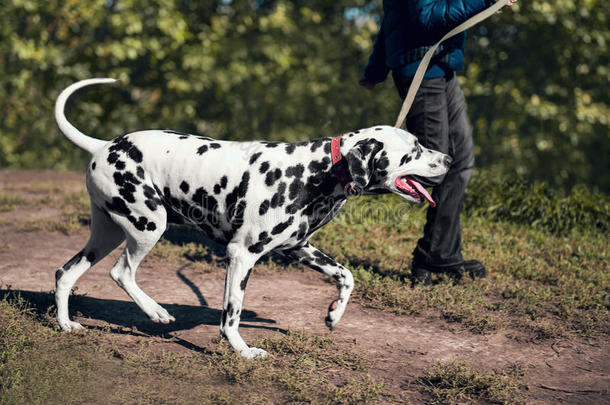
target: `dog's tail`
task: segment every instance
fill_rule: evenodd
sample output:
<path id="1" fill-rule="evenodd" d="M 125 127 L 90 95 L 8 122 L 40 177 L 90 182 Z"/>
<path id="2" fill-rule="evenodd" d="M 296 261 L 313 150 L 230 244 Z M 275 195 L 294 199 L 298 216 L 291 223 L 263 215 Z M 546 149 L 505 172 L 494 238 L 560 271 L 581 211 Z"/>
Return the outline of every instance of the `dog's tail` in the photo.
<path id="1" fill-rule="evenodd" d="M 64 113 L 65 105 L 69 97 L 77 90 L 83 87 L 94 84 L 111 83 L 116 81 L 115 79 L 107 78 L 95 78 L 93 79 L 88 79 L 77 82 L 64 89 L 57 98 L 55 106 L 55 118 L 61 132 L 74 144 L 92 154 L 105 145 L 107 141 L 96 139 L 83 134 L 68 121 Z"/>

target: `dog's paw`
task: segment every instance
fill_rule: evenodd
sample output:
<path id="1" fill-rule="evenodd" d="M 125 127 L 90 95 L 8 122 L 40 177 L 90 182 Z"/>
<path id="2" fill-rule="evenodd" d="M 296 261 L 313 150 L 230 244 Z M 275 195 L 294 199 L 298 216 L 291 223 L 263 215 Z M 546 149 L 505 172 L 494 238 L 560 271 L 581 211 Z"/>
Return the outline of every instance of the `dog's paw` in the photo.
<path id="1" fill-rule="evenodd" d="M 77 330 L 84 329 L 82 325 L 80 323 L 68 320 L 69 321 L 61 321 L 60 320 L 59 325 L 62 331 L 67 332 L 71 332 Z"/>
<path id="2" fill-rule="evenodd" d="M 175 318 L 169 314 L 167 310 L 166 310 L 162 307 L 158 305 L 157 304 L 157 308 L 152 312 L 152 315 L 150 315 L 150 319 L 155 323 L 169 324 L 170 322 L 174 322 Z"/>
<path id="3" fill-rule="evenodd" d="M 325 319 L 325 323 L 328 328 L 332 331 L 343 315 L 347 304 L 345 299 L 340 298 L 331 302 L 331 303 L 328 309 L 328 313 Z"/>
<path id="4" fill-rule="evenodd" d="M 261 359 L 267 356 L 268 354 L 265 350 L 258 348 L 254 347 L 250 347 L 240 352 L 240 355 L 249 360 L 257 359 Z"/>

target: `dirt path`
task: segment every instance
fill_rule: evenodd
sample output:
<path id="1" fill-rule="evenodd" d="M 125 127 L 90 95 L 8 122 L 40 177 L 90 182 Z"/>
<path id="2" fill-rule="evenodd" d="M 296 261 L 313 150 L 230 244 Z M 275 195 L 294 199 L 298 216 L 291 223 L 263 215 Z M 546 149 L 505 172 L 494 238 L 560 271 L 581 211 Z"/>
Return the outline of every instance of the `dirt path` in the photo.
<path id="1" fill-rule="evenodd" d="M 275 272 L 255 269 L 246 291 L 245 310 L 240 331 L 246 341 L 251 342 L 260 336 L 271 335 L 290 329 L 331 336 L 336 344 L 348 346 L 375 361 L 371 374 L 384 380 L 387 388 L 393 391 L 409 391 L 409 397 L 421 400 L 421 395 L 407 383 L 421 376 L 424 370 L 440 360 L 463 360 L 486 369 L 498 368 L 515 363 L 522 367 L 524 374 L 521 382 L 528 387 L 524 392 L 527 403 L 544 403 L 595 404 L 610 403 L 607 392 L 610 385 L 610 363 L 606 343 L 563 340 L 537 344 L 517 342 L 506 337 L 507 330 L 484 335 L 477 335 L 461 330 L 459 326 L 436 319 L 394 315 L 364 307 L 353 301 L 335 332 L 329 332 L 323 322 L 327 306 L 335 296 L 335 287 L 315 272 L 294 270 Z M 71 312 L 77 320 L 87 326 L 101 325 L 103 321 L 126 332 L 119 336 L 126 346 L 139 339 L 150 339 L 149 334 L 166 338 L 154 338 L 154 344 L 172 350 L 219 350 L 217 340 L 224 275 L 223 270 L 205 262 L 191 267 L 186 260 L 164 260 L 149 256 L 138 271 L 138 281 L 142 289 L 166 308 L 178 319 L 173 325 L 153 325 L 108 276 L 108 271 L 118 255 L 118 249 L 84 275 L 77 284 L 77 296 L 71 299 Z M 54 270 L 77 252 L 87 240 L 88 232 L 84 228 L 69 235 L 53 232 L 18 232 L 11 222 L 24 212 L 17 209 L 0 214 L 0 285 L 4 288 L 8 285 L 27 294 L 47 294 L 54 289 Z M 0 186 L 32 181 L 32 174 L 3 172 L 0 176 Z M 34 178 L 41 181 L 58 173 L 38 173 Z M 81 175 L 63 175 L 66 180 L 81 180 Z"/>

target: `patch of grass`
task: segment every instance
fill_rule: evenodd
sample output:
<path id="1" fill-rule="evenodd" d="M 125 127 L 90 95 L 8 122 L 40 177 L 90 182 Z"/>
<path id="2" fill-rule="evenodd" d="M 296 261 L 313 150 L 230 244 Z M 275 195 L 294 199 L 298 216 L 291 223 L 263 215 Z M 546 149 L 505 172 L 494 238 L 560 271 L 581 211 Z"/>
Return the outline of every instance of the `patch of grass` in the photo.
<path id="1" fill-rule="evenodd" d="M 59 232 L 68 235 L 82 228 L 88 221 L 88 217 L 80 217 L 76 215 L 68 214 L 62 214 L 57 218 L 47 218 L 49 217 L 24 219 L 16 224 L 16 230 L 23 232 L 39 232 L 43 231 L 50 232 Z"/>
<path id="2" fill-rule="evenodd" d="M 65 404 L 88 403 L 123 404 L 176 403 L 185 404 L 229 404 L 306 403 L 337 404 L 391 403 L 393 399 L 383 390 L 383 384 L 368 375 L 369 362 L 354 352 L 335 347 L 331 339 L 298 332 L 271 338 L 264 338 L 254 343 L 272 352 L 269 357 L 260 361 L 245 360 L 228 348 L 218 353 L 211 353 L 206 350 L 178 354 L 158 349 L 166 339 L 149 337 L 130 339 L 128 343 L 108 327 L 97 330 L 91 329 L 69 334 L 56 331 L 54 320 L 50 317 L 53 309 L 51 299 L 43 299 L 33 308 L 17 294 L 7 293 L 0 300 L 0 404 Z"/>
<path id="3" fill-rule="evenodd" d="M 359 404 L 387 402 L 393 401 L 383 389 L 383 383 L 376 381 L 366 373 L 370 363 L 355 352 L 340 350 L 333 346 L 331 339 L 299 332 L 289 332 L 286 336 L 265 338 L 254 344 L 269 351 L 272 355 L 262 361 L 252 362 L 243 359 L 231 351 L 217 355 L 217 362 L 227 379 L 235 385 L 261 387 L 267 392 L 276 392 L 277 396 L 264 399 L 265 403 L 271 402 L 282 403 Z M 253 399 L 252 403 L 258 403 L 259 399 Z"/>
<path id="4" fill-rule="evenodd" d="M 518 381 L 521 374 L 519 367 L 514 366 L 506 370 L 494 370 L 486 372 L 475 369 L 463 362 L 454 361 L 450 362 L 440 362 L 425 373 L 425 376 L 419 379 L 416 384 L 420 386 L 421 390 L 430 396 L 430 404 L 441 404 L 445 405 L 469 403 L 474 403 L 482 400 L 488 403 L 499 404 L 520 404 L 524 402 L 519 393 L 520 385 Z"/>
<path id="5" fill-rule="evenodd" d="M 12 211 L 16 205 L 20 205 L 24 203 L 24 201 L 22 197 L 16 194 L 3 192 L 0 192 L 0 212 L 5 212 Z"/>
<path id="6" fill-rule="evenodd" d="M 473 332 L 482 333 L 501 328 L 510 328 L 512 336 L 519 339 L 547 339 L 573 334 L 588 336 L 610 333 L 610 280 L 609 255 L 606 235 L 599 232 L 575 232 L 563 235 L 510 222 L 493 221 L 477 215 L 463 218 L 463 234 L 464 256 L 482 261 L 488 269 L 488 278 L 473 282 L 467 277 L 457 282 L 445 277 L 439 277 L 432 286 L 412 285 L 409 277 L 412 252 L 420 235 L 425 214 L 419 207 L 412 209 L 393 195 L 371 198 L 380 207 L 399 211 L 373 217 L 367 214 L 360 216 L 352 213 L 368 213 L 369 202 L 359 208 L 360 200 L 349 203 L 347 216 L 321 229 L 312 240 L 315 245 L 353 270 L 356 281 L 354 296 L 361 304 L 403 315 L 432 316 L 459 323 Z M 400 208 L 400 203 L 408 208 Z"/>

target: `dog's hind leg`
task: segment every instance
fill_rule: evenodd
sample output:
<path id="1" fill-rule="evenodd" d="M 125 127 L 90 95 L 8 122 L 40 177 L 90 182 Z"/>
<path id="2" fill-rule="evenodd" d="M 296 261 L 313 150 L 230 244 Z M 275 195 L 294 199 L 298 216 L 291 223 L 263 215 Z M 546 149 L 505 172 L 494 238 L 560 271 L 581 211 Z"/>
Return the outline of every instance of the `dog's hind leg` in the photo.
<path id="1" fill-rule="evenodd" d="M 248 346 L 240 335 L 238 331 L 243 302 L 244 293 L 252 267 L 261 255 L 254 255 L 245 248 L 235 243 L 230 243 L 227 248 L 227 254 L 229 261 L 226 275 L 223 300 L 223 309 L 220 324 L 220 335 L 226 337 L 233 349 L 248 359 L 262 358 L 268 354 L 262 349 Z"/>
<path id="2" fill-rule="evenodd" d="M 325 322 L 332 331 L 343 315 L 345 310 L 350 296 L 354 286 L 354 281 L 351 273 L 348 269 L 341 265 L 309 243 L 301 247 L 283 251 L 283 253 L 295 259 L 313 269 L 333 278 L 335 280 L 338 290 L 338 298 L 332 301 L 329 307 Z"/>
<path id="3" fill-rule="evenodd" d="M 92 202 L 91 207 L 91 232 L 89 240 L 84 248 L 65 264 L 56 271 L 56 287 L 55 298 L 57 309 L 57 320 L 62 330 L 69 331 L 82 328 L 80 324 L 70 320 L 69 315 L 68 303 L 70 291 L 80 276 L 86 272 L 89 268 L 102 259 L 119 245 L 124 239 L 123 231 L 110 218 L 107 213 L 98 208 Z"/>
<path id="4" fill-rule="evenodd" d="M 146 217 L 138 215 L 138 220 L 134 219 L 138 213 L 133 209 L 128 217 L 111 213 L 112 219 L 120 225 L 125 233 L 127 241 L 125 249 L 109 273 L 111 277 L 133 300 L 153 322 L 166 324 L 176 319 L 150 297 L 140 289 L 136 282 L 136 271 L 141 262 L 154 246 L 162 235 L 166 226 L 167 213 L 163 207 L 159 206 L 154 211 L 146 212 Z"/>

